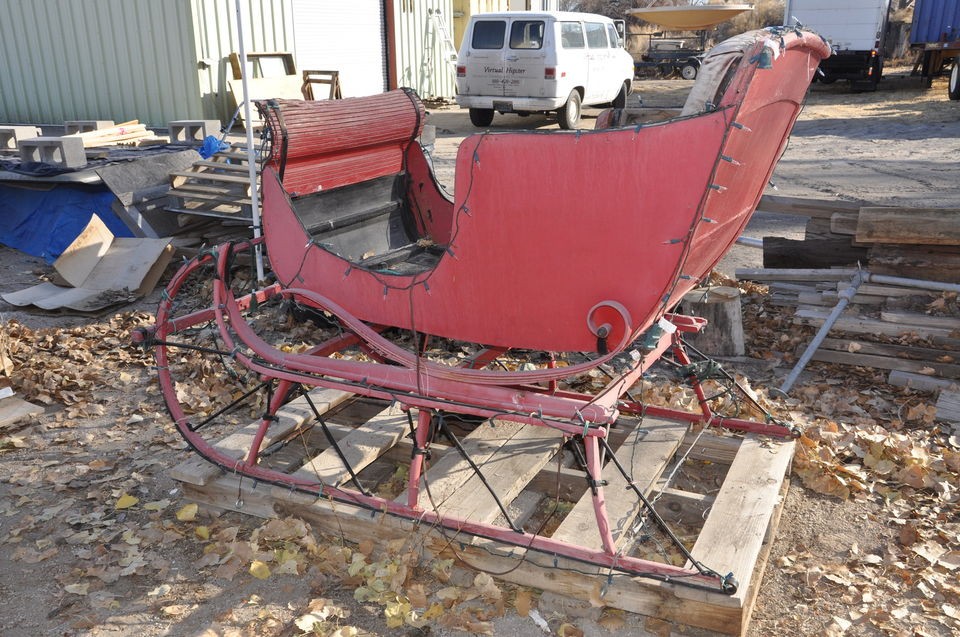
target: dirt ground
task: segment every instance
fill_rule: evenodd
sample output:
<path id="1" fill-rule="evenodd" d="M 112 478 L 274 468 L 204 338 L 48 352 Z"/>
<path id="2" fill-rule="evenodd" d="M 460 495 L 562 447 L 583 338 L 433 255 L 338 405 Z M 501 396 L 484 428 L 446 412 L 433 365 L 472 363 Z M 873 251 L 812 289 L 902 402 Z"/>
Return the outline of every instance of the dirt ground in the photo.
<path id="1" fill-rule="evenodd" d="M 193 519 L 168 471 L 189 453 L 171 427 L 157 391 L 150 360 L 125 345 L 129 328 L 147 323 L 160 295 L 156 293 L 117 316 L 50 315 L 0 306 L 6 343 L 22 370 L 42 370 L 21 396 L 45 404 L 46 414 L 14 430 L 0 429 L 0 636 L 19 637 L 46 635 L 133 636 L 300 635 L 294 620 L 310 611 L 328 618 L 317 634 L 443 635 L 460 633 L 438 618 L 424 628 L 390 627 L 380 606 L 354 601 L 354 586 L 313 565 L 297 576 L 276 574 L 261 581 L 244 569 L 229 573 L 212 565 L 211 553 L 232 534 L 248 538 L 263 521 L 234 514 Z M 889 492 L 858 492 L 845 499 L 816 493 L 794 476 L 748 635 L 958 635 L 956 589 L 930 592 L 934 579 L 913 578 L 889 546 L 901 543 L 908 515 L 903 500 L 892 506 Z M 947 101 L 944 81 L 925 91 L 903 72 L 889 73 L 876 93 L 851 94 L 842 83 L 814 87 L 774 178 L 771 193 L 897 205 L 960 207 L 960 104 Z M 556 634 L 629 636 L 707 633 L 629 616 L 586 617 L 545 601 L 539 610 Z M 472 130 L 464 110 L 437 106 L 428 119 L 438 128 L 435 158 L 439 179 L 452 190 L 452 163 L 458 143 Z M 50 270 L 43 262 L 0 247 L 0 291 L 20 290 Z M 639 89 L 645 106 L 680 107 L 690 85 L 681 80 L 643 82 Z M 750 222 L 748 236 L 802 234 L 804 218 L 760 213 Z M 498 635 L 538 635 L 544 633 L 508 603 L 506 614 L 483 626 Z M 881 426 L 898 418 L 895 391 L 868 377 L 867 385 L 881 407 L 869 410 L 872 422 Z M 790 368 L 761 361 L 736 363 L 756 387 L 775 387 Z M 956 498 L 938 508 L 940 537 L 952 556 L 960 549 Z M 798 387 L 850 382 L 842 368 L 815 366 Z M 496 130 L 557 127 L 550 119 L 497 116 Z M 759 263 L 758 251 L 737 246 L 720 266 L 723 271 Z M 816 401 L 790 407 L 802 424 L 820 428 Z M 863 421 L 831 404 L 832 420 L 842 428 Z M 582 126 L 591 128 L 596 112 L 588 110 Z M 345 609 L 351 616 L 335 619 Z"/>

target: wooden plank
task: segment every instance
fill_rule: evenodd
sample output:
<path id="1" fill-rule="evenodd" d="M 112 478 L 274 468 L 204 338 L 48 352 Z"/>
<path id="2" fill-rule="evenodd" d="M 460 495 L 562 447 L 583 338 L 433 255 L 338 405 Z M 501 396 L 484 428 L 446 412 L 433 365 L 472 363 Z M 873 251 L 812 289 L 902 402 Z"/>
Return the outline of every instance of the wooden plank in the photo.
<path id="1" fill-rule="evenodd" d="M 856 238 L 858 242 L 911 244 L 960 246 L 960 209 L 907 208 L 889 207 L 862 207 L 856 227 Z"/>
<path id="2" fill-rule="evenodd" d="M 554 456 L 562 446 L 564 439 L 558 431 L 532 425 L 525 425 L 480 467 L 483 477 L 505 506 L 512 502 L 527 485 Z M 455 491 L 456 497 L 448 498 L 437 507 L 442 514 L 474 522 L 491 523 L 502 513 L 489 490 L 475 473 Z M 454 456 L 457 452 L 450 452 L 447 457 Z M 433 487 L 431 482 L 430 491 L 433 496 Z"/>
<path id="3" fill-rule="evenodd" d="M 689 427 L 687 423 L 645 417 L 634 435 L 627 439 L 616 451 L 616 455 L 639 489 L 646 495 L 650 492 L 681 444 Z M 603 489 L 608 519 L 616 543 L 619 547 L 628 536 L 627 532 L 640 511 L 642 505 L 634 492 L 627 488 L 628 482 L 611 460 L 602 470 L 602 479 L 608 483 Z M 555 539 L 599 550 L 603 546 L 598 532 L 591 490 L 587 490 L 551 537 Z"/>
<path id="4" fill-rule="evenodd" d="M 850 235 L 856 235 L 859 212 L 836 212 L 831 215 L 830 220 L 830 231 L 835 234 Z"/>
<path id="5" fill-rule="evenodd" d="M 691 553 L 695 559 L 722 574 L 733 573 L 739 583 L 738 591 L 733 596 L 743 604 L 751 589 L 765 539 L 779 505 L 781 489 L 795 449 L 794 441 L 775 442 L 748 435 L 730 468 Z M 677 590 L 678 595 L 686 599 L 689 592 Z"/>
<path id="6" fill-rule="evenodd" d="M 0 428 L 4 428 L 9 426 L 29 417 L 36 416 L 44 413 L 44 408 L 24 400 L 16 396 L 9 396 L 4 398 L 0 399 Z"/>
<path id="7" fill-rule="evenodd" d="M 426 494 L 428 487 L 432 504 L 438 506 L 444 504 L 446 500 L 455 495 L 458 489 L 475 474 L 469 464 L 455 451 L 444 455 L 438 462 L 433 462 L 420 482 L 421 493 Z M 494 424 L 490 421 L 484 422 L 461 440 L 461 444 L 476 465 L 481 466 L 504 445 L 508 442 L 523 428 L 523 424 L 512 421 L 498 421 Z M 398 501 L 406 501 L 405 493 Z"/>
<path id="8" fill-rule="evenodd" d="M 195 172 L 183 171 L 179 171 L 170 173 L 172 186 L 176 188 L 181 186 L 192 179 L 204 182 L 208 181 L 249 185 L 250 181 L 247 177 L 227 175 L 210 171 Z"/>
<path id="9" fill-rule="evenodd" d="M 249 167 L 245 164 L 229 163 L 225 161 L 217 161 L 201 160 L 191 164 L 195 167 L 202 167 L 211 168 L 217 170 L 222 170 L 241 173 L 249 175 Z M 204 173 L 209 171 L 200 171 Z"/>
<path id="10" fill-rule="evenodd" d="M 960 392 L 956 391 L 942 391 L 936 404 L 936 415 L 937 419 L 956 424 L 960 424 Z"/>
<path id="11" fill-rule="evenodd" d="M 868 256 L 867 248 L 853 247 L 849 237 L 808 239 L 798 240 L 766 235 L 763 239 L 763 266 L 768 269 L 779 268 L 788 268 L 797 269 L 802 268 L 819 269 L 840 266 L 854 265 L 859 262 L 865 262 Z"/>
<path id="12" fill-rule="evenodd" d="M 409 429 L 409 422 L 406 414 L 397 406 L 390 406 L 374 416 L 361 427 L 354 430 L 338 442 L 341 452 L 356 474 L 374 461 L 387 450 L 393 447 Z M 351 479 L 350 475 L 336 451 L 332 446 L 310 460 L 294 473 L 294 477 L 319 480 L 326 485 L 338 486 Z"/>
<path id="13" fill-rule="evenodd" d="M 946 378 L 960 378 L 960 366 L 929 361 L 917 361 L 891 357 L 830 350 L 819 349 L 812 355 L 812 360 L 817 361 L 843 364 L 889 370 L 897 370 L 930 375 L 935 375 Z"/>
<path id="14" fill-rule="evenodd" d="M 947 379 L 942 379 L 914 373 L 896 370 L 892 370 L 888 376 L 887 382 L 892 385 L 933 392 L 943 390 L 960 390 L 960 381 Z"/>
<path id="15" fill-rule="evenodd" d="M 857 213 L 863 205 L 863 202 L 855 202 L 835 200 L 794 197 L 775 195 L 763 195 L 757 207 L 760 211 L 785 214 L 791 214 L 830 219 L 834 213 L 840 212 Z"/>
<path id="16" fill-rule="evenodd" d="M 941 328 L 949 330 L 960 330 L 960 318 L 949 316 L 934 316 L 912 312 L 883 311 L 881 314 L 881 320 L 892 323 L 923 327 Z"/>
<path id="17" fill-rule="evenodd" d="M 951 352 L 940 348 L 933 348 L 914 345 L 904 345 L 880 343 L 851 339 L 825 338 L 821 345 L 821 349 L 863 354 L 868 354 L 900 358 L 909 360 L 932 361 L 944 363 L 955 363 L 960 361 L 960 351 Z"/>
<path id="18" fill-rule="evenodd" d="M 738 280 L 775 281 L 848 281 L 857 273 L 856 268 L 818 268 L 792 269 L 736 268 L 735 275 Z"/>
<path id="19" fill-rule="evenodd" d="M 915 335 L 922 338 L 941 337 L 949 337 L 952 331 L 948 329 L 897 324 L 875 319 L 841 316 L 832 327 L 834 331 L 846 332 L 860 334 L 875 334 L 898 337 L 902 336 Z M 817 326 L 822 325 L 829 314 L 829 310 L 818 308 L 816 309 L 798 309 L 794 316 L 794 322 L 799 324 Z"/>
<path id="20" fill-rule="evenodd" d="M 887 285 L 870 283 L 862 283 L 858 289 L 858 294 L 868 295 L 888 298 L 897 297 L 924 296 L 933 296 L 937 294 L 936 292 L 919 288 Z M 837 291 L 842 291 L 850 287 L 850 282 L 838 282 L 837 287 Z"/>
<path id="21" fill-rule="evenodd" d="M 268 446 L 272 441 L 288 436 L 315 416 L 305 398 L 300 396 L 277 411 L 277 419 L 269 427 L 262 446 Z M 170 470 L 171 477 L 182 482 L 203 486 L 220 474 L 220 469 L 196 454 Z M 214 446 L 220 451 L 238 459 L 244 458 L 261 423 L 257 421 L 249 424 L 217 441 Z M 327 389 L 314 389 L 308 394 L 321 415 L 354 395 L 340 390 Z"/>
<path id="22" fill-rule="evenodd" d="M 196 192 L 180 189 L 174 189 L 168 192 L 169 196 L 178 198 L 181 202 L 181 206 L 189 200 L 203 200 L 204 203 L 215 202 L 224 205 L 240 206 L 243 205 L 252 205 L 252 200 L 239 193 L 235 193 L 231 196 L 227 196 L 220 194 L 216 194 L 200 192 Z"/>

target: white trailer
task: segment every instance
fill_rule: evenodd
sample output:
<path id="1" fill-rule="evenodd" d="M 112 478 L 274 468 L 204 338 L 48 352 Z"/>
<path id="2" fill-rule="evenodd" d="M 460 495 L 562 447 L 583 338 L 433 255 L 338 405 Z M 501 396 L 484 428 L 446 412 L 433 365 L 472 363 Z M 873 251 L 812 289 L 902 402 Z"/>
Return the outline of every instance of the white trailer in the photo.
<path id="1" fill-rule="evenodd" d="M 793 25 L 796 21 L 824 37 L 834 50 L 834 55 L 821 63 L 819 80 L 828 83 L 841 79 L 850 80 L 855 88 L 874 90 L 881 77 L 883 65 L 883 45 L 886 35 L 890 0 L 785 0 L 785 24 Z"/>

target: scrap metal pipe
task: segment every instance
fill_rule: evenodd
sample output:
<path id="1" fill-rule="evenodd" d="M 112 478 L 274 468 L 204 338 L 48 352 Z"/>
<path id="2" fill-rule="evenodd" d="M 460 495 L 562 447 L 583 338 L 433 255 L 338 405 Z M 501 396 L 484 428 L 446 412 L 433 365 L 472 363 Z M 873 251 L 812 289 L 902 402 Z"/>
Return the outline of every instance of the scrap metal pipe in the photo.
<path id="1" fill-rule="evenodd" d="M 736 241 L 736 244 L 759 249 L 763 249 L 763 240 L 756 238 L 744 236 L 739 236 Z"/>
<path id="2" fill-rule="evenodd" d="M 795 382 L 829 332 L 859 288 L 869 276 L 867 272 L 857 271 L 850 281 L 850 286 L 840 293 L 838 302 L 800 358 L 791 372 L 780 387 L 779 392 L 785 395 L 789 392 Z"/>
<path id="3" fill-rule="evenodd" d="M 884 275 L 879 275 L 863 272 L 863 281 L 867 282 L 897 286 L 910 287 L 927 290 L 950 292 L 960 293 L 960 284 L 916 279 Z"/>

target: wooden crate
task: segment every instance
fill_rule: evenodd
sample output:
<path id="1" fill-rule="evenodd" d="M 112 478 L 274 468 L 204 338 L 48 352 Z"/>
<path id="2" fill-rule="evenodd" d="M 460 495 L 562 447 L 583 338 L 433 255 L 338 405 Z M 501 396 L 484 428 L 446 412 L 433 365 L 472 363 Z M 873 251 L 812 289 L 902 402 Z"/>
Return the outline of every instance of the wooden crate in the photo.
<path id="1" fill-rule="evenodd" d="M 745 633 L 789 482 L 785 479 L 794 451 L 794 442 L 690 432 L 687 424 L 648 417 L 642 420 L 625 420 L 612 430 L 610 441 L 618 457 L 663 517 L 679 522 L 697 520 L 696 540 L 691 551 L 697 560 L 723 574 L 733 572 L 740 583 L 736 594 L 728 595 L 637 577 L 609 574 L 607 569 L 414 522 L 264 484 L 221 470 L 199 458 L 191 458 L 172 470 L 188 498 L 216 509 L 236 511 L 262 517 L 293 515 L 309 521 L 319 531 L 343 537 L 351 542 L 380 542 L 417 535 L 428 555 L 453 558 L 462 566 L 504 573 L 502 580 L 657 618 L 734 635 Z M 589 548 L 600 547 L 589 491 L 582 473 L 555 460 L 563 438 L 554 430 L 509 422 L 482 423 L 460 439 L 517 522 L 536 526 L 543 504 L 563 500 L 565 513 L 541 533 Z M 331 390 L 314 390 L 311 395 L 362 483 L 371 490 L 392 476 L 398 466 L 409 462 L 412 449 L 406 415 L 379 402 Z M 421 484 L 422 504 L 475 521 L 505 524 L 505 518 L 488 491 L 453 447 L 434 443 L 429 471 Z M 321 476 L 326 484 L 343 485 L 351 480 L 332 448 L 323 449 L 322 435 L 307 427 L 313 413 L 302 397 L 282 408 L 263 445 L 280 447 L 275 462 L 289 472 Z M 609 462 L 604 471 L 609 518 L 618 544 L 626 554 L 640 554 L 645 544 L 627 532 L 642 512 L 625 487 L 624 479 Z M 216 446 L 240 457 L 258 425 L 254 423 L 221 439 Z M 679 486 L 664 479 L 682 455 L 688 484 Z M 715 480 L 699 493 L 690 475 L 697 467 Z M 282 447 L 279 442 L 303 435 L 304 441 Z M 305 463 L 303 453 L 307 447 L 316 449 Z"/>

